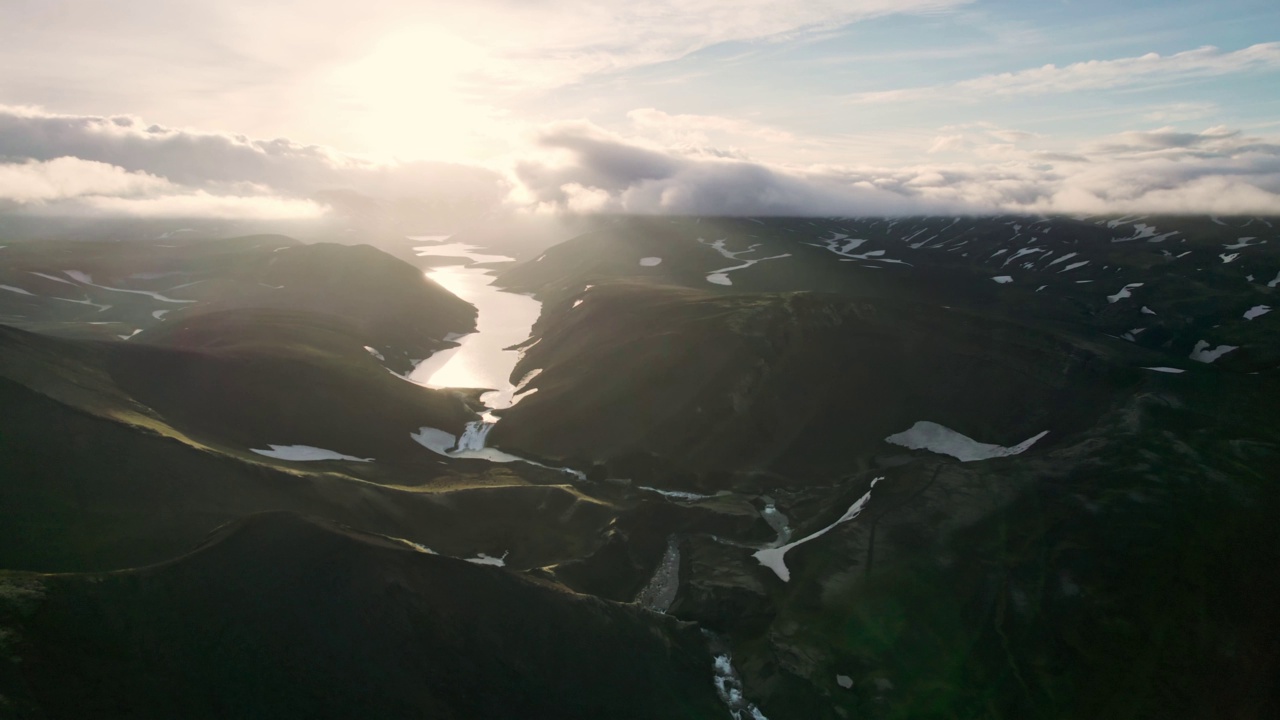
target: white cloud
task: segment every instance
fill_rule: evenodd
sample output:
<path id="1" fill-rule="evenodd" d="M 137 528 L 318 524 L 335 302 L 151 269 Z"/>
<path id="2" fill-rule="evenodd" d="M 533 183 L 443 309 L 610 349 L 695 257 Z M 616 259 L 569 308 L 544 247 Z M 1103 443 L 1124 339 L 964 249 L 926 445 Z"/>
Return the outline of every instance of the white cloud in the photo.
<path id="1" fill-rule="evenodd" d="M 1211 128 L 1199 134 L 1180 134 L 1165 130 L 1127 133 L 1070 153 L 1021 148 L 1017 143 L 988 143 L 978 148 L 988 159 L 894 167 L 835 165 L 788 168 L 764 163 L 709 157 L 694 157 L 609 133 L 586 122 L 551 125 L 539 138 L 545 153 L 522 161 L 515 170 L 516 201 L 544 210 L 750 215 L 826 215 L 1017 212 L 1104 213 L 1151 212 L 1269 213 L 1280 206 L 1280 145 L 1223 128 Z M 941 138 L 941 143 L 969 143 L 972 136 L 1034 141 L 1034 135 L 991 126 L 982 126 Z"/>
<path id="2" fill-rule="evenodd" d="M 187 193 L 138 198 L 100 196 L 84 198 L 78 203 L 58 208 L 59 212 L 75 213 L 81 211 L 97 214 L 122 215 L 141 217 L 214 218 L 251 220 L 312 219 L 321 217 L 329 211 L 328 207 L 310 200 L 272 196 L 250 196 L 216 195 L 200 190 Z"/>
<path id="3" fill-rule="evenodd" d="M 144 194 L 170 189 L 172 185 L 167 180 L 146 173 L 130 172 L 110 164 L 71 157 L 61 157 L 46 161 L 29 161 L 0 164 L 0 199 L 22 204 L 46 202 L 92 195 L 126 196 Z"/>
<path id="4" fill-rule="evenodd" d="M 477 200 L 496 203 L 506 192 L 499 174 L 476 166 L 433 162 L 376 162 L 321 146 L 300 144 L 286 139 L 264 140 L 222 133 L 178 129 L 149 124 L 137 117 L 55 114 L 28 107 L 0 107 L 0 159 L 46 161 L 68 156 L 158 177 L 178 185 L 207 190 L 216 194 L 272 192 L 287 195 L 307 196 L 325 190 L 344 189 L 389 199 L 428 196 L 452 201 Z"/>
<path id="5" fill-rule="evenodd" d="M 281 197 L 268 194 L 240 195 L 217 194 L 176 185 L 165 179 L 141 172 L 131 172 L 110 164 L 73 157 L 61 157 L 46 161 L 29 160 L 16 163 L 0 163 L 0 206 L 8 204 L 36 214 L 101 215 L 124 215 L 146 217 L 202 217 L 256 219 L 300 219 L 321 217 L 329 208 L 311 200 Z"/>
<path id="6" fill-rule="evenodd" d="M 1063 66 L 1050 65 L 1011 72 L 987 75 L 949 84 L 862 93 L 849 97 L 851 101 L 861 103 L 886 103 L 928 100 L 979 101 L 995 96 L 1037 95 L 1163 84 L 1192 79 L 1255 71 L 1272 71 L 1280 69 L 1280 42 L 1259 43 L 1237 51 L 1228 52 L 1209 46 L 1165 56 L 1155 53 L 1110 60 L 1091 60 Z"/>

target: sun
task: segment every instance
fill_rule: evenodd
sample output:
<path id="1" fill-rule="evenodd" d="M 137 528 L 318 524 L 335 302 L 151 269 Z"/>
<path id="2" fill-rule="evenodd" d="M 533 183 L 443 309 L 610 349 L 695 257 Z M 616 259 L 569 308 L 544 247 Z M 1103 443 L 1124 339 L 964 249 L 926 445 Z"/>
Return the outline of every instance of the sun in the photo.
<path id="1" fill-rule="evenodd" d="M 331 82 L 344 132 L 371 154 L 405 160 L 476 161 L 493 150 L 494 138 L 502 134 L 502 114 L 486 95 L 483 78 L 490 61 L 485 49 L 435 28 L 414 26 L 384 37 L 367 55 L 334 71 Z"/>

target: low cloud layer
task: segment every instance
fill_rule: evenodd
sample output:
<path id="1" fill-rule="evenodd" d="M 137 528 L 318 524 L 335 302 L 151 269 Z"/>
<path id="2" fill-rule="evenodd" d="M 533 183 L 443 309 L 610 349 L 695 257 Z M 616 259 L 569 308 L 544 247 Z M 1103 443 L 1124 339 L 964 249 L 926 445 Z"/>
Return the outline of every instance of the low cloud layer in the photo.
<path id="1" fill-rule="evenodd" d="M 944 162 L 895 168 L 851 166 L 788 168 L 747 161 L 665 150 L 612 134 L 587 123 L 566 123 L 547 128 L 537 139 L 544 154 L 516 165 L 517 199 L 543 210 L 736 215 L 828 215 L 1015 212 L 1098 213 L 1158 212 L 1273 213 L 1280 207 L 1280 145 L 1217 127 L 1201 133 L 1181 133 L 1168 129 L 1123 134 L 1065 154 L 1022 149 L 1017 144 L 1031 135 L 992 128 L 970 129 L 939 138 L 937 144 L 964 146 L 987 162 Z"/>
<path id="2" fill-rule="evenodd" d="M 1163 212 L 1270 213 L 1280 208 L 1280 142 L 1220 126 L 1192 133 L 1172 128 L 1126 132 L 1061 149 L 1040 135 L 984 124 L 944 128 L 919 154 L 930 161 L 895 167 L 851 164 L 783 165 L 752 160 L 744 153 L 703 144 L 708 134 L 725 133 L 786 144 L 791 138 L 770 128 L 712 116 L 676 116 L 649 109 L 631 114 L 638 136 L 621 136 L 584 121 L 545 125 L 505 174 L 473 166 L 438 163 L 376 163 L 321 147 L 146 125 L 136 118 L 57 115 L 24 108 L 0 108 L 0 208 L 31 213 L 194 217 L 309 218 L 323 215 L 335 189 L 385 203 L 406 199 L 481 208 L 501 205 L 538 212 L 751 215 L 835 215 L 1018 212 L 1097 213 Z"/>
<path id="3" fill-rule="evenodd" d="M 318 193 L 341 189 L 384 200 L 411 198 L 496 204 L 507 192 L 500 174 L 474 166 L 427 162 L 377 163 L 316 146 L 302 145 L 286 140 L 258 140 L 237 136 L 148 125 L 137 118 L 59 115 L 28 108 L 0 107 L 0 201 L 42 211 L 93 211 L 147 215 L 232 216 L 241 212 L 253 217 L 308 217 L 323 213 L 323 206 L 310 198 Z"/>

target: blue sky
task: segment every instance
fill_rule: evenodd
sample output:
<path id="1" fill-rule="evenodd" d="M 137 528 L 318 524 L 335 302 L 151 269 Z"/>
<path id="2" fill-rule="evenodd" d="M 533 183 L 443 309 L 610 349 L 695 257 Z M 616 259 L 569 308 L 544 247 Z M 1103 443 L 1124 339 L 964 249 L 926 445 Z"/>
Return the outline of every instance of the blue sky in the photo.
<path id="1" fill-rule="evenodd" d="M 703 204 L 739 186 L 763 212 L 1015 210 L 1073 212 L 1185 209 L 1225 212 L 1280 212 L 1280 5 L 1274 2 L 922 0 L 538 0 L 473 0 L 465 4 L 415 1 L 175 0 L 9 0 L 0 10 L 0 62 L 12 70 L 0 77 L 0 99 L 15 130 L 0 139 L 0 183 L 38 172 L 45 183 L 71 187 L 72 164 L 33 166 L 60 156 L 47 129 L 72 119 L 88 130 L 65 156 L 111 166 L 82 168 L 96 178 L 123 171 L 127 187 L 159 187 L 132 175 L 150 173 L 172 182 L 171 193 L 232 194 L 221 171 L 220 186 L 174 179 L 119 148 L 225 144 L 308 157 L 385 178 L 413 175 L 413 187 L 449 182 L 420 176 L 433 161 L 490 173 L 510 204 L 544 210 L 751 211 L 753 204 Z M 285 200 L 298 188 L 267 183 L 263 194 Z M 44 194 L 70 201 L 80 196 L 55 187 Z M 119 116 L 131 117 L 129 127 L 100 121 Z M 92 137 L 116 149 L 92 149 Z"/>

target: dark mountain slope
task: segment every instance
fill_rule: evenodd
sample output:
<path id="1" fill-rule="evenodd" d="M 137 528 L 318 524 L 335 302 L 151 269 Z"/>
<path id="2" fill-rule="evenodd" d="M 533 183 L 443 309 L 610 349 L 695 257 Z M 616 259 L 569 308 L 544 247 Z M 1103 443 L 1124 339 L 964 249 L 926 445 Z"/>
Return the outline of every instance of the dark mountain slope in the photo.
<path id="1" fill-rule="evenodd" d="M 157 562 L 186 551 L 214 527 L 251 513 L 269 510 L 292 510 L 420 543 L 446 555 L 470 557 L 482 552 L 497 557 L 507 553 L 512 566 L 532 567 L 577 557 L 595 547 L 597 537 L 615 516 L 616 508 L 563 486 L 527 485 L 528 479 L 555 481 L 563 475 L 528 466 L 519 477 L 502 468 L 475 475 L 459 475 L 432 464 L 447 489 L 436 492 L 417 492 L 361 481 L 351 463 L 328 462 L 273 465 L 223 453 L 185 438 L 161 423 L 148 427 L 106 419 L 74 409 L 8 380 L 0 379 L 0 399 L 6 411 L 0 415 L 0 568 L 48 571 L 106 570 Z"/>
<path id="2" fill-rule="evenodd" d="M 155 342 L 181 345 L 179 349 L 143 342 L 117 343 L 52 338 L 0 327 L 0 374 L 95 414 L 156 427 L 160 425 L 236 455 L 274 445 L 308 444 L 363 458 L 402 463 L 433 460 L 408 435 L 424 425 L 458 432 L 475 416 L 459 395 L 416 386 L 392 375 L 354 341 L 347 326 L 329 317 L 300 313 L 242 311 L 185 316 L 156 331 Z"/>
<path id="3" fill-rule="evenodd" d="M 887 450 L 884 439 L 922 420 L 934 421 L 986 442 L 1012 446 L 1043 430 L 1052 431 L 1048 442 L 1089 425 L 1118 391 L 1136 381 L 1138 371 L 1122 369 L 1142 352 L 1123 342 L 1093 342 L 925 304 L 867 300 L 815 293 L 716 295 L 691 290 L 616 283 L 594 288 L 581 296 L 582 305 L 542 318 L 539 343 L 528 350 L 516 374 L 543 369 L 529 386 L 537 390 L 508 412 L 492 434 L 496 444 L 545 456 L 607 459 L 639 451 L 655 453 L 697 470 L 768 467 L 793 476 L 804 470 L 838 470 L 851 460 Z"/>
<path id="4" fill-rule="evenodd" d="M 16 327 L 65 336 L 118 340 L 192 314 L 250 308 L 315 313 L 339 318 L 349 326 L 356 347 L 372 346 L 390 368 L 402 373 L 435 350 L 451 346 L 443 337 L 475 328 L 475 309 L 430 280 L 412 266 L 368 245 L 351 246 L 331 244 L 303 245 L 288 237 L 262 235 L 220 240 L 188 241 L 161 240 L 112 243 L 20 242 L 6 247 L 0 278 L 0 321 Z"/>
<path id="5" fill-rule="evenodd" d="M 5 662 L 3 673 L 10 708 L 34 707 L 27 717 L 238 718 L 312 717 L 555 718 L 707 718 L 724 716 L 712 682 L 712 660 L 698 631 L 668 618 L 529 582 L 502 570 L 424 554 L 387 540 L 288 515 L 256 515 L 221 530 L 201 549 L 174 562 L 134 571 L 88 576 L 5 576 L 0 583 L 28 590 L 25 605 L 5 598 L 4 618 L 14 662 Z"/>

